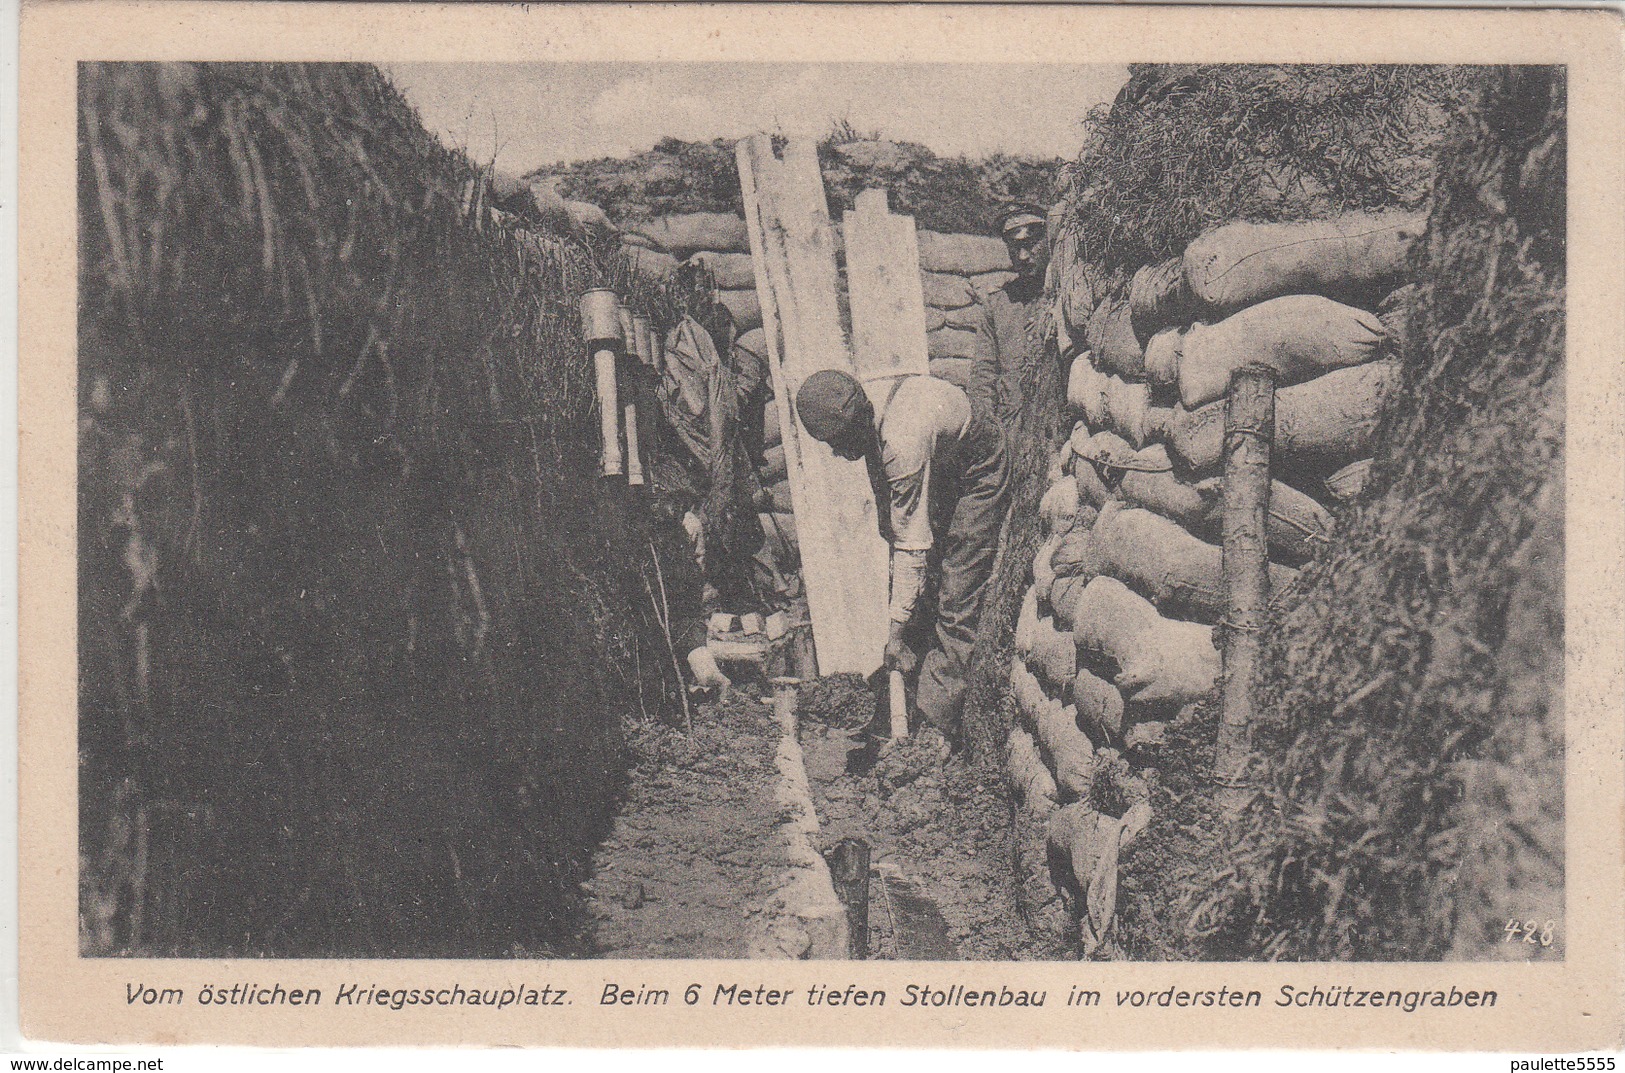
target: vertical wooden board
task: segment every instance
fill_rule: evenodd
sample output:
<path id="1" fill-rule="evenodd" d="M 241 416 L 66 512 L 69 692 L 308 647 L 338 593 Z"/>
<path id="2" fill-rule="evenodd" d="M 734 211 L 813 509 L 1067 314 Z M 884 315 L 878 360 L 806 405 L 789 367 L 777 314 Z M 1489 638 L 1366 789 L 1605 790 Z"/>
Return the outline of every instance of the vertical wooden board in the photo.
<path id="1" fill-rule="evenodd" d="M 914 217 L 890 213 L 885 190 L 866 190 L 857 197 L 854 210 L 846 215 L 844 228 L 852 331 L 853 363 L 859 378 L 864 381 L 908 375 L 926 375 L 929 371 L 924 300 Z"/>
<path id="2" fill-rule="evenodd" d="M 878 530 L 875 505 L 863 463 L 845 461 L 805 433 L 790 401 L 806 377 L 824 368 L 853 372 L 839 318 L 834 240 L 815 151 L 810 143 L 788 143 L 781 160 L 766 134 L 740 140 L 736 150 L 770 366 L 773 378 L 817 659 L 821 673 L 853 672 L 868 675 L 880 666 L 885 643 L 888 552 Z"/>

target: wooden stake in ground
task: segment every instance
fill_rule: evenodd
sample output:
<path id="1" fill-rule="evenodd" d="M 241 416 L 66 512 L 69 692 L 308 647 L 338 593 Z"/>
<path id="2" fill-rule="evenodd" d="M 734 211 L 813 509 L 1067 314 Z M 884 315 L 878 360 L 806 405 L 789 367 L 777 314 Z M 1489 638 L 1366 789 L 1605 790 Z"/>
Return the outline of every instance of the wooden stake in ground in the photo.
<path id="1" fill-rule="evenodd" d="M 812 143 L 791 141 L 777 154 L 771 137 L 762 133 L 740 141 L 736 150 L 757 284 L 775 392 L 818 666 L 821 673 L 852 672 L 867 676 L 879 668 L 886 640 L 887 548 L 878 531 L 874 501 L 863 463 L 843 461 L 805 432 L 793 411 L 793 396 L 807 376 L 824 368 L 855 372 L 839 322 L 834 244 L 816 153 Z"/>
<path id="2" fill-rule="evenodd" d="M 1267 618 L 1269 599 L 1267 531 L 1270 484 L 1270 456 L 1274 433 L 1274 372 L 1263 365 L 1247 365 L 1233 375 L 1226 404 L 1222 566 L 1227 608 L 1222 634 L 1221 724 L 1216 748 L 1215 771 L 1221 812 L 1232 819 L 1246 807 L 1252 795 L 1244 780 L 1250 754 L 1250 727 L 1254 714 L 1261 632 Z"/>
<path id="3" fill-rule="evenodd" d="M 853 365 L 858 379 L 862 382 L 929 373 L 929 357 L 915 218 L 890 212 L 885 190 L 866 190 L 857 196 L 854 209 L 845 215 L 843 223 L 852 330 Z"/>

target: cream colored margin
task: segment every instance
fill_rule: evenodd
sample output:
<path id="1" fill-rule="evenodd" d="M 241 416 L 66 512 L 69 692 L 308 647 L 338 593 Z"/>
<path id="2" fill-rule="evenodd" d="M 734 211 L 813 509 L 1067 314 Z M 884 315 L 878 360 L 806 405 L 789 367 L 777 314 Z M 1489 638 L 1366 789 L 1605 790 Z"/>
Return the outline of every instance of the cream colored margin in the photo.
<path id="1" fill-rule="evenodd" d="M 1621 519 L 1625 512 L 1621 388 L 1622 320 L 1622 21 L 1614 12 L 1089 6 L 531 6 L 57 1 L 26 4 L 22 13 L 20 312 L 21 1011 L 28 1038 L 110 1043 L 235 1042 L 254 1044 L 894 1045 L 1107 1048 L 1444 1048 L 1546 1051 L 1621 1046 L 1622 969 L 1622 637 Z M 85 59 L 367 60 L 372 61 L 703 60 L 1500 62 L 1569 64 L 1571 105 L 1568 484 L 1569 962 L 1559 965 L 932 964 L 707 962 L 265 962 L 82 960 L 76 956 L 75 745 L 75 63 Z M 129 1007 L 127 982 L 184 987 L 249 980 L 335 989 L 339 983 L 567 986 L 574 1006 L 496 1010 Z M 1425 1012 L 1282 1010 L 1270 1005 L 1281 983 L 1412 989 L 1454 986 L 1498 991 L 1496 1009 Z M 714 1008 L 707 1003 L 718 982 L 802 988 L 814 983 L 884 987 L 893 999 L 886 1009 Z M 1033 1011 L 899 1008 L 906 984 L 1048 989 L 1050 1005 Z M 1266 1000 L 1259 1010 L 1119 1010 L 1115 990 L 1259 986 Z M 605 983 L 670 988 L 667 1008 L 598 1007 Z M 1060 1005 L 1072 985 L 1103 992 L 1102 1006 L 1075 1010 Z M 680 998 L 697 981 L 707 1001 L 690 1008 Z"/>

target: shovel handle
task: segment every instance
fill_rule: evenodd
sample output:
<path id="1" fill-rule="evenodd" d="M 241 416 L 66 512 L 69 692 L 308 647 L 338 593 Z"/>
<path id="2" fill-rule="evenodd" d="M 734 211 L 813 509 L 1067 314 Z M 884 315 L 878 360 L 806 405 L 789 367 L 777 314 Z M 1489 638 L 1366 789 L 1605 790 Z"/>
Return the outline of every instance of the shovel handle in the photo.
<path id="1" fill-rule="evenodd" d="M 905 685 L 902 672 L 894 669 L 889 674 L 890 728 L 891 738 L 895 741 L 906 739 L 909 734 Z"/>

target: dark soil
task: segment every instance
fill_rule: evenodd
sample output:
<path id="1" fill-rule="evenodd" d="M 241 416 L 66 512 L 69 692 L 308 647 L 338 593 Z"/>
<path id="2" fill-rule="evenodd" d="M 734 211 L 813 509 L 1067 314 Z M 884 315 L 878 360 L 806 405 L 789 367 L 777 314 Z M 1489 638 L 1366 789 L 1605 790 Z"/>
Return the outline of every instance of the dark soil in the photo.
<path id="1" fill-rule="evenodd" d="M 597 955 L 618 958 L 743 958 L 749 956 L 751 939 L 765 928 L 764 910 L 787 860 L 774 798 L 775 754 L 780 735 L 769 708 L 753 695 L 737 691 L 727 699 L 700 707 L 692 735 L 660 724 L 646 724 L 628 731 L 634 762 L 629 789 L 610 834 L 593 858 L 594 878 L 585 884 Z"/>
<path id="2" fill-rule="evenodd" d="M 814 684 L 802 704 L 801 740 L 825 849 L 846 837 L 860 838 L 871 847 L 870 958 L 893 960 L 1034 960 L 1071 958 L 1065 947 L 1046 941 L 1027 927 L 1019 910 L 1010 803 L 999 775 L 967 765 L 961 755 L 951 755 L 941 736 L 926 728 L 898 746 L 871 735 L 865 728 L 874 709 L 874 696 L 857 683 L 836 679 Z"/>

